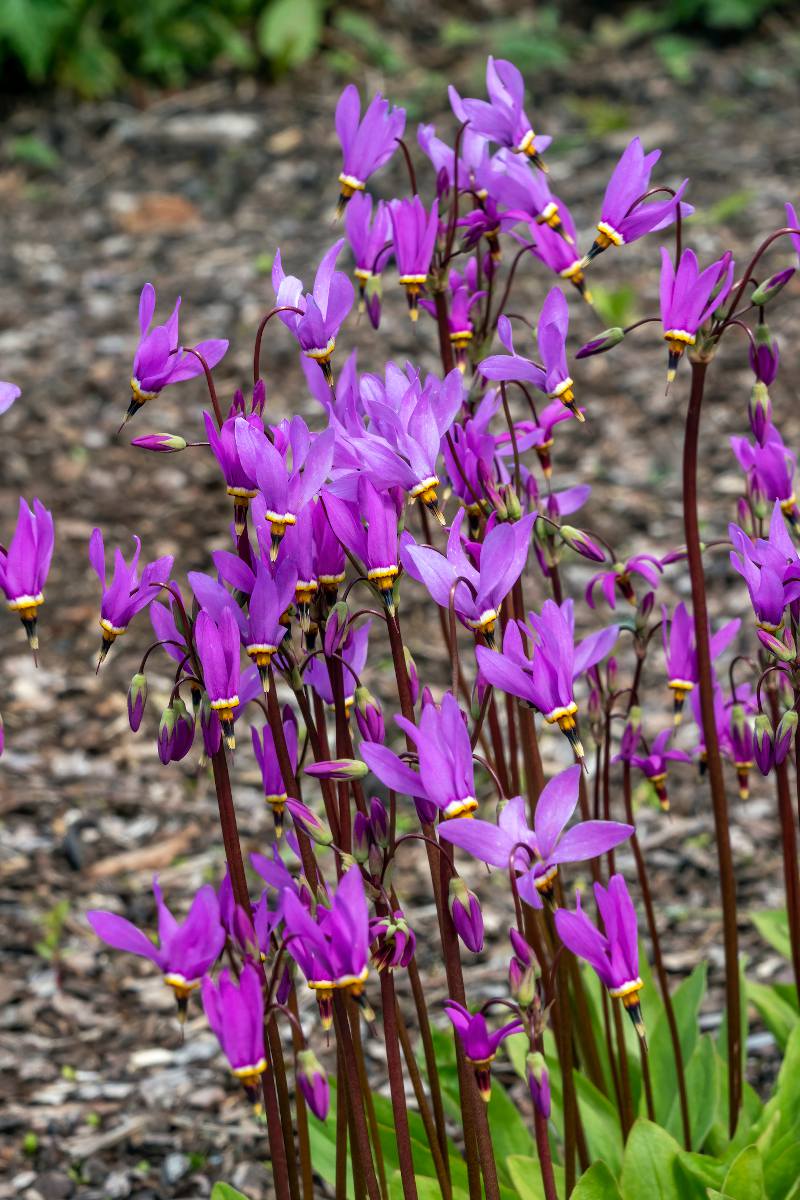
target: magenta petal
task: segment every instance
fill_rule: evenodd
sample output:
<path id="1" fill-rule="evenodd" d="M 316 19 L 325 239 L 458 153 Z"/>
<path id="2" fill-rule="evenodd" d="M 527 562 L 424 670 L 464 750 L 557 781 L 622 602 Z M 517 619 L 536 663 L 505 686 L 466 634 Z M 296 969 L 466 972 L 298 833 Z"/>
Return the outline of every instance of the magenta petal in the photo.
<path id="1" fill-rule="evenodd" d="M 599 821 L 589 820 L 574 826 L 563 834 L 555 850 L 547 857 L 551 863 L 561 863 L 585 861 L 606 852 L 630 837 L 634 830 L 634 826 L 610 821 Z"/>
<path id="2" fill-rule="evenodd" d="M 89 910 L 86 915 L 89 922 L 97 936 L 114 948 L 145 957 L 158 964 L 160 955 L 157 948 L 143 932 L 126 919 L 110 912 L 99 910 Z"/>
<path id="3" fill-rule="evenodd" d="M 564 827 L 574 811 L 578 798 L 578 787 L 582 769 L 579 764 L 575 764 L 548 781 L 537 802 L 534 819 L 534 829 L 540 854 L 544 860 L 549 860 Z"/>

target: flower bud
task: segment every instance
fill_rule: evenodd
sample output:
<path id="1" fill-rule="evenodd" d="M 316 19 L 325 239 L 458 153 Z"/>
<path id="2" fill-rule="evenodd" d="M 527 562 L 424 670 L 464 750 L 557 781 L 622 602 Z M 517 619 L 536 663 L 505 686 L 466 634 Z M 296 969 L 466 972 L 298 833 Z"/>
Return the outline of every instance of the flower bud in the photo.
<path id="1" fill-rule="evenodd" d="M 327 1074 L 311 1049 L 298 1050 L 296 1061 L 296 1080 L 310 1110 L 319 1120 L 324 1121 L 328 1115 L 329 1107 L 329 1088 Z"/>
<path id="2" fill-rule="evenodd" d="M 369 819 L 360 811 L 355 814 L 352 830 L 352 854 L 355 861 L 361 865 L 368 861 L 370 846 L 370 832 Z"/>
<path id="3" fill-rule="evenodd" d="M 222 728 L 217 712 L 211 706 L 208 695 L 204 691 L 200 707 L 200 722 L 206 756 L 210 758 L 219 751 L 222 735 Z"/>
<path id="4" fill-rule="evenodd" d="M 420 692 L 419 678 L 415 662 L 408 648 L 404 646 L 404 658 L 410 686 L 412 704 L 416 705 Z"/>
<path id="5" fill-rule="evenodd" d="M 567 546 L 583 557 L 591 561 L 601 563 L 605 561 L 605 552 L 581 530 L 569 525 L 561 525 L 559 531 L 561 538 Z"/>
<path id="6" fill-rule="evenodd" d="M 522 510 L 519 498 L 513 485 L 510 482 L 505 488 L 505 507 L 507 515 L 507 519 L 512 522 L 520 520 L 522 515 Z"/>
<path id="7" fill-rule="evenodd" d="M 347 623 L 349 616 L 349 610 L 345 601 L 337 601 L 330 610 L 326 618 L 323 643 L 325 656 L 329 657 L 336 653 L 340 653 L 342 645 L 347 635 Z"/>
<path id="8" fill-rule="evenodd" d="M 634 754 L 640 738 L 642 725 L 642 709 L 638 706 L 631 706 L 628 715 L 621 739 L 620 756 L 623 760 L 628 760 Z"/>
<path id="9" fill-rule="evenodd" d="M 539 972 L 538 964 L 532 949 L 516 929 L 512 928 L 509 933 L 514 953 L 509 964 L 509 985 L 512 998 L 524 1009 L 531 1005 L 536 995 L 536 983 Z"/>
<path id="10" fill-rule="evenodd" d="M 340 781 L 346 781 L 363 778 L 368 772 L 368 767 L 364 762 L 354 759 L 343 758 L 313 763 L 304 768 L 305 774 L 320 779 L 330 779 Z"/>
<path id="11" fill-rule="evenodd" d="M 296 825 L 304 832 L 317 844 L 321 846 L 330 846 L 333 841 L 333 835 L 326 824 L 301 802 L 293 798 L 287 798 L 286 806 Z"/>
<path id="12" fill-rule="evenodd" d="M 756 633 L 760 641 L 773 656 L 780 661 L 789 662 L 795 659 L 797 652 L 793 637 L 789 629 L 784 629 L 781 637 L 759 627 Z"/>
<path id="13" fill-rule="evenodd" d="M 371 837 L 375 844 L 382 849 L 387 848 L 389 843 L 389 816 L 385 806 L 379 798 L 373 797 L 370 801 L 370 813 L 369 820 Z"/>
<path id="14" fill-rule="evenodd" d="M 774 740 L 774 761 L 777 766 L 783 763 L 790 749 L 798 723 L 798 714 L 793 708 L 783 714 L 776 729 Z"/>
<path id="15" fill-rule="evenodd" d="M 753 737 L 754 757 L 759 770 L 764 776 L 768 775 L 773 763 L 773 730 L 769 719 L 765 713 L 758 713 L 755 719 Z"/>
<path id="16" fill-rule="evenodd" d="M 757 380 L 752 388 L 748 408 L 748 417 L 753 434 L 760 445 L 764 446 L 764 437 L 771 423 L 772 413 L 771 403 L 766 383 Z"/>
<path id="17" fill-rule="evenodd" d="M 167 433 L 155 433 L 136 438 L 131 440 L 131 445 L 154 452 L 172 453 L 184 450 L 187 446 L 186 440 L 178 435 Z"/>
<path id="18" fill-rule="evenodd" d="M 535 1108 L 543 1118 L 549 1118 L 551 1110 L 551 1100 L 548 1070 L 543 1055 L 537 1051 L 527 1054 L 526 1061 L 526 1072 L 532 1101 Z"/>
<path id="19" fill-rule="evenodd" d="M 747 499 L 741 496 L 737 501 L 737 523 L 745 534 L 750 537 L 755 536 L 755 529 L 752 511 Z"/>
<path id="20" fill-rule="evenodd" d="M 476 896 L 466 886 L 460 877 L 454 875 L 449 884 L 449 902 L 451 915 L 457 934 L 467 948 L 475 954 L 483 949 L 484 927 L 480 905 Z"/>
<path id="21" fill-rule="evenodd" d="M 779 363 L 779 349 L 777 341 L 772 335 L 767 323 L 761 322 L 757 326 L 754 332 L 754 346 L 750 345 L 749 354 L 750 364 L 758 382 L 763 383 L 767 387 L 773 383 L 777 374 Z"/>
<path id="22" fill-rule="evenodd" d="M 750 298 L 752 304 L 758 306 L 764 306 L 777 295 L 789 281 L 795 272 L 795 268 L 785 268 L 771 276 L 753 291 Z"/>
<path id="23" fill-rule="evenodd" d="M 385 728 L 380 705 L 372 693 L 364 685 L 358 685 L 354 694 L 356 721 L 364 741 L 382 743 L 385 739 Z"/>
<path id="24" fill-rule="evenodd" d="M 580 359 L 607 352 L 622 341 L 626 334 L 622 327 L 616 326 L 603 331 L 579 349 L 576 354 L 576 358 Z"/>
<path id="25" fill-rule="evenodd" d="M 132 731 L 137 732 L 140 727 L 147 699 L 147 680 L 144 674 L 138 673 L 133 676 L 130 684 L 127 697 L 127 705 L 129 724 Z"/>

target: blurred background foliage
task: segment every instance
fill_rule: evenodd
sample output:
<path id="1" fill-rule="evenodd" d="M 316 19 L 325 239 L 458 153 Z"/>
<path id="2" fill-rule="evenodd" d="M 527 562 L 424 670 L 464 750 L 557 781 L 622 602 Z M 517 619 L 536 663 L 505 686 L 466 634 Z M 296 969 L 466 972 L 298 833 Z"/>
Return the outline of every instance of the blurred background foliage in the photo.
<path id="1" fill-rule="evenodd" d="M 336 0 L 0 0 L 0 68 L 3 92 L 58 87 L 85 97 L 105 97 L 136 84 L 173 88 L 212 71 L 225 70 L 280 76 L 322 52 L 343 76 L 366 64 L 394 76 L 407 66 L 387 31 L 409 23 L 412 36 L 425 37 L 425 21 L 409 0 L 357 0 L 343 4 Z M 489 49 L 499 56 L 512 56 L 524 71 L 566 69 L 575 58 L 599 45 L 617 49 L 646 39 L 654 45 L 666 70 L 680 81 L 690 81 L 692 53 L 700 40 L 733 38 L 751 32 L 771 16 L 791 11 L 793 5 L 769 0 L 667 0 L 663 3 L 592 4 L 578 1 L 544 5 L 445 0 L 437 8 L 436 31 L 450 54 L 490 41 Z"/>

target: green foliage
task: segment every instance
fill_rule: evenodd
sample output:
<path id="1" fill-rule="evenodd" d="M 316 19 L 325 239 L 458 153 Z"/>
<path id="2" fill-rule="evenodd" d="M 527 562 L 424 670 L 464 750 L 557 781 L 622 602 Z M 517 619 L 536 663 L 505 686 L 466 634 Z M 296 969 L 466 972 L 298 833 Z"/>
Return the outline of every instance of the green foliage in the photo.
<path id="1" fill-rule="evenodd" d="M 42 936 L 35 946 L 36 953 L 50 962 L 57 956 L 64 925 L 70 911 L 70 902 L 66 900 L 59 900 L 41 919 Z"/>
<path id="2" fill-rule="evenodd" d="M 214 1185 L 211 1195 L 211 1200 L 248 1200 L 244 1193 L 241 1192 L 228 1183 L 219 1182 Z"/>
<path id="3" fill-rule="evenodd" d="M 632 286 L 625 284 L 612 289 L 592 282 L 591 292 L 592 298 L 592 305 L 603 323 L 606 327 L 619 326 L 625 326 L 633 323 L 636 319 L 637 292 Z"/>
<path id="4" fill-rule="evenodd" d="M 319 44 L 327 0 L 149 0 L 143 4 L 132 4 L 127 0 L 2 0 L 0 7 L 0 67 L 17 67 L 33 86 L 56 84 L 90 97 L 108 95 L 132 78 L 169 86 L 181 86 L 189 77 L 207 70 L 220 61 L 252 69 L 262 56 L 277 73 L 309 60 Z"/>

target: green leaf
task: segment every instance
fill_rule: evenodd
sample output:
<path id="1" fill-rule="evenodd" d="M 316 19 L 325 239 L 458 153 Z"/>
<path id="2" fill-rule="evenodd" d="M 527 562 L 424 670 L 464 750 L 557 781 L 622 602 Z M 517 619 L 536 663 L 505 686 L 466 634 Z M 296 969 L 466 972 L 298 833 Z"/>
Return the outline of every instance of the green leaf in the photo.
<path id="1" fill-rule="evenodd" d="M 649 1037 L 649 1060 L 652 1079 L 655 1111 L 657 1122 L 666 1125 L 677 1094 L 677 1078 L 671 1037 L 666 1012 L 662 1010 Z M 688 978 L 682 982 L 672 995 L 672 1001 L 685 1070 L 687 1069 L 699 1037 L 698 1014 L 706 988 L 706 963 L 700 963 Z"/>
<path id="2" fill-rule="evenodd" d="M 675 1164 L 680 1148 L 675 1140 L 661 1127 L 640 1117 L 633 1125 L 626 1145 L 621 1176 L 621 1189 L 623 1200 L 643 1200 L 643 1185 L 646 1189 L 647 1200 L 683 1200 L 677 1184 Z"/>
<path id="3" fill-rule="evenodd" d="M 751 1145 L 742 1150 L 731 1165 L 724 1179 L 722 1193 L 733 1200 L 765 1200 L 764 1170 L 761 1155 L 757 1146 Z"/>
<path id="4" fill-rule="evenodd" d="M 211 1194 L 211 1200 L 249 1200 L 243 1193 L 226 1182 L 218 1182 L 214 1184 Z"/>
<path id="5" fill-rule="evenodd" d="M 692 1148 L 697 1150 L 701 1148 L 714 1123 L 718 1107 L 720 1088 L 719 1058 L 711 1035 L 704 1035 L 700 1039 L 686 1069 L 686 1084 L 688 1096 L 689 1118 Z M 665 1128 L 677 1138 L 682 1138 L 682 1122 L 679 1097 L 675 1094 Z"/>
<path id="6" fill-rule="evenodd" d="M 571 1200 L 621 1200 L 621 1195 L 615 1179 L 605 1162 L 597 1161 L 581 1177 L 571 1195 Z"/>
<path id="7" fill-rule="evenodd" d="M 706 1200 L 708 1189 L 721 1187 L 725 1172 L 725 1164 L 707 1154 L 694 1153 L 681 1150 L 676 1160 L 676 1174 L 679 1181 L 682 1200 Z"/>
<path id="8" fill-rule="evenodd" d="M 538 1158 L 519 1155 L 511 1155 L 505 1164 L 507 1168 L 510 1181 L 515 1191 L 517 1200 L 546 1200 L 539 1162 Z M 563 1195 L 564 1182 L 563 1177 L 563 1168 L 555 1164 L 553 1168 L 557 1191 L 559 1196 Z"/>
<path id="9" fill-rule="evenodd" d="M 323 9 L 320 0 L 271 0 L 264 10 L 258 24 L 257 36 L 259 45 L 265 56 L 273 62 L 279 70 L 287 70 L 308 60 L 317 48 L 322 30 Z"/>
<path id="10" fill-rule="evenodd" d="M 792 956 L 787 914 L 785 910 L 761 910 L 750 913 L 750 918 L 761 936 L 766 941 L 780 954 L 790 962 Z"/>
<path id="11" fill-rule="evenodd" d="M 781 1151 L 774 1156 L 770 1156 L 766 1161 L 764 1174 L 766 1197 L 770 1200 L 784 1200 L 796 1183 L 800 1174 L 800 1138 L 797 1130 L 788 1133 Z"/>
<path id="12" fill-rule="evenodd" d="M 623 1156 L 623 1145 L 619 1117 L 616 1106 L 587 1079 L 579 1073 L 575 1073 L 575 1081 L 582 1123 L 588 1146 L 590 1160 L 603 1159 L 615 1176 L 620 1173 Z"/>
<path id="13" fill-rule="evenodd" d="M 755 1007 L 768 1029 L 773 1035 L 781 1050 L 785 1050 L 791 1032 L 800 1019 L 797 1010 L 777 993 L 773 987 L 748 980 L 746 987 L 747 998 Z"/>

